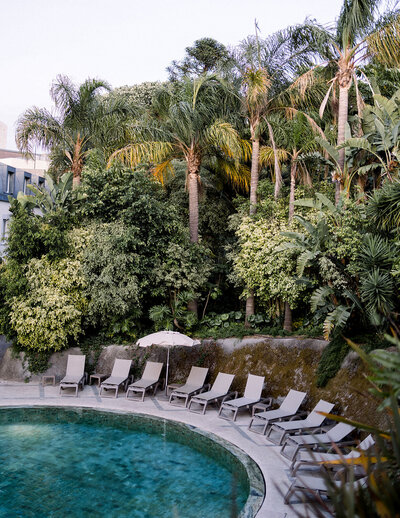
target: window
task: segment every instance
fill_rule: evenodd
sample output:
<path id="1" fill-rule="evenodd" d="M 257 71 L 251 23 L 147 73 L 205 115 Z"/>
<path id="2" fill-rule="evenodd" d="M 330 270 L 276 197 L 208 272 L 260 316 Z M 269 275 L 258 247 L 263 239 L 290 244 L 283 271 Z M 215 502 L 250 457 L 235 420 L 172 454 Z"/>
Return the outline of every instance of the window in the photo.
<path id="1" fill-rule="evenodd" d="M 15 179 L 14 172 L 10 171 L 7 171 L 7 175 L 6 192 L 10 194 L 13 194 L 14 192 L 14 187 Z"/>
<path id="2" fill-rule="evenodd" d="M 28 186 L 31 182 L 31 175 L 28 173 L 24 173 L 23 192 L 24 194 L 28 195 L 32 194 L 32 190 L 31 192 L 28 188 Z"/>
<path id="3" fill-rule="evenodd" d="M 44 178 L 39 176 L 38 179 L 38 187 L 44 187 L 45 183 L 45 179 Z"/>

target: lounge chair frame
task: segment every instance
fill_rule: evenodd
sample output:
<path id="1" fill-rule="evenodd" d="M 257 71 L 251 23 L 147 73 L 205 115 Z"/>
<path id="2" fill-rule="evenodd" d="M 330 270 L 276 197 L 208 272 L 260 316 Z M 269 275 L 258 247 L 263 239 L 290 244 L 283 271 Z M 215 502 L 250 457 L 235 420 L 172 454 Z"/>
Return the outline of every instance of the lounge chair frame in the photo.
<path id="1" fill-rule="evenodd" d="M 127 390 L 127 386 L 130 380 L 129 372 L 131 367 L 131 360 L 123 359 L 115 359 L 115 360 L 111 376 L 101 383 L 99 393 L 100 397 L 112 397 L 107 395 L 107 393 L 102 393 L 105 391 L 115 391 L 114 398 L 118 397 L 119 388 L 123 386 L 125 391 Z M 117 376 L 122 372 L 122 376 Z"/>
<path id="2" fill-rule="evenodd" d="M 218 414 L 218 417 L 227 420 L 236 421 L 239 410 L 244 410 L 248 409 L 250 411 L 255 404 L 260 403 L 264 403 L 269 406 L 272 402 L 272 398 L 261 398 L 261 394 L 265 383 L 265 377 L 249 374 L 248 377 L 243 398 L 237 398 L 237 396 L 233 399 L 227 400 L 221 404 Z"/>
<path id="3" fill-rule="evenodd" d="M 194 396 L 190 399 L 188 406 L 188 411 L 204 415 L 209 404 L 216 404 L 221 406 L 228 398 L 237 397 L 237 391 L 229 392 L 230 386 L 235 376 L 233 375 L 222 373 L 218 373 L 216 380 L 209 391 L 201 393 L 200 395 Z M 198 406 L 193 408 L 192 405 L 196 405 Z"/>
<path id="4" fill-rule="evenodd" d="M 321 399 L 311 412 L 307 414 L 306 418 L 301 420 L 297 419 L 302 415 L 298 413 L 287 421 L 272 423 L 266 433 L 266 439 L 277 445 L 282 445 L 282 444 L 288 435 L 295 433 L 303 434 L 307 431 L 311 431 L 321 427 L 325 418 L 320 412 L 328 413 L 333 409 L 334 405 Z"/>
<path id="5" fill-rule="evenodd" d="M 280 453 L 292 462 L 290 469 L 293 470 L 299 450 L 307 449 L 324 448 L 329 451 L 332 449 L 333 445 L 341 447 L 357 444 L 355 440 L 347 441 L 343 441 L 343 438 L 354 432 L 355 427 L 342 423 L 338 423 L 329 429 L 323 428 L 316 430 L 312 433 L 299 435 L 287 436 L 281 448 Z M 287 446 L 294 448 L 292 454 L 288 454 L 286 450 Z"/>
<path id="6" fill-rule="evenodd" d="M 296 478 L 292 483 L 284 497 L 284 503 L 289 504 L 291 498 L 296 492 L 300 492 L 303 494 L 312 494 L 316 500 L 323 504 L 324 504 L 322 496 L 328 496 L 328 488 L 325 479 L 321 477 L 309 476 Z M 352 484 L 357 487 L 362 487 L 366 485 L 369 477 L 363 477 L 351 482 L 346 482 L 346 486 Z M 343 481 L 335 479 L 331 481 L 336 485 L 341 485 Z M 335 478 L 339 477 L 335 474 Z"/>
<path id="7" fill-rule="evenodd" d="M 156 362 L 152 362 L 148 361 L 143 372 L 142 377 L 138 380 L 129 385 L 126 391 L 126 398 L 132 400 L 144 402 L 145 395 L 147 390 L 153 390 L 153 395 L 154 397 L 158 389 L 159 385 L 163 380 L 160 377 L 163 366 L 163 363 Z"/>
<path id="8" fill-rule="evenodd" d="M 352 459 L 357 459 L 361 454 L 361 450 L 366 451 L 373 446 L 375 442 L 372 435 L 368 435 L 364 440 L 357 445 L 356 449 L 352 449 L 348 454 L 340 453 L 332 453 L 312 451 L 304 451 L 300 452 L 300 458 L 296 458 L 296 462 L 292 467 L 291 473 L 294 477 L 299 469 L 304 468 L 318 467 L 322 469 L 333 468 L 340 466 L 342 462 L 351 463 Z"/>
<path id="9" fill-rule="evenodd" d="M 207 384 L 204 384 L 209 369 L 207 368 L 193 366 L 190 372 L 186 382 L 184 385 L 172 391 L 169 398 L 169 404 L 176 406 L 182 406 L 186 408 L 191 397 L 209 390 L 211 385 Z"/>
<path id="10" fill-rule="evenodd" d="M 248 429 L 250 431 L 264 436 L 273 422 L 282 420 L 283 419 L 299 417 L 302 413 L 298 411 L 307 396 L 307 393 L 298 391 L 291 389 L 278 408 L 274 410 L 269 410 L 254 414 L 249 424 Z"/>
<path id="11" fill-rule="evenodd" d="M 66 374 L 64 378 L 60 381 L 59 388 L 59 393 L 62 398 L 64 389 L 75 388 L 75 393 L 71 395 L 65 394 L 63 395 L 70 397 L 78 397 L 78 391 L 80 386 L 82 390 L 83 389 L 85 381 L 87 375 L 84 371 L 85 361 L 85 355 L 68 355 Z M 72 374 L 68 372 L 73 370 Z M 74 380 L 70 379 L 75 376 Z M 77 372 L 79 369 L 79 373 Z"/>

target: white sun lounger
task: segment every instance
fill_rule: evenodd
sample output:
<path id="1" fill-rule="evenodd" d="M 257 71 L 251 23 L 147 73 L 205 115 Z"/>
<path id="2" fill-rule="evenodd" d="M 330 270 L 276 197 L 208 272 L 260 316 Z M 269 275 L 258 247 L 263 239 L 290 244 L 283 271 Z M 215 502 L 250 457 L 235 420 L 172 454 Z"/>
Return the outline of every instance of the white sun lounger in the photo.
<path id="1" fill-rule="evenodd" d="M 134 395 L 137 394 L 139 395 L 139 400 L 143 402 L 147 390 L 153 389 L 153 396 L 156 393 L 160 379 L 161 372 L 163 367 L 163 363 L 159 362 L 155 362 L 147 361 L 146 365 L 141 378 L 129 385 L 126 394 L 127 399 L 131 394 L 131 399 L 134 399 Z"/>
<path id="2" fill-rule="evenodd" d="M 292 470 L 293 477 L 300 468 L 309 468 L 315 466 L 321 466 L 330 467 L 336 465 L 340 466 L 343 463 L 351 463 L 351 459 L 356 459 L 361 456 L 361 451 L 366 451 L 376 443 L 371 435 L 368 435 L 357 447 L 346 454 L 332 453 L 309 451 L 300 451 Z"/>
<path id="3" fill-rule="evenodd" d="M 59 388 L 59 392 L 62 397 L 63 393 L 63 389 L 75 388 L 75 393 L 73 394 L 76 398 L 78 395 L 78 390 L 80 385 L 83 390 L 85 375 L 85 371 L 84 373 L 85 363 L 85 355 L 68 355 L 67 364 L 66 375 L 60 382 Z"/>
<path id="4" fill-rule="evenodd" d="M 302 392 L 291 389 L 283 401 L 278 409 L 265 411 L 259 413 L 255 413 L 250 422 L 248 429 L 250 431 L 264 435 L 272 422 L 296 415 L 307 394 Z"/>
<path id="5" fill-rule="evenodd" d="M 103 391 L 114 391 L 115 393 L 114 397 L 117 398 L 119 389 L 121 385 L 125 385 L 125 391 L 127 385 L 129 381 L 129 374 L 131 367 L 132 360 L 122 359 L 115 359 L 115 360 L 111 376 L 101 383 L 100 390 L 100 397 Z"/>
<path id="6" fill-rule="evenodd" d="M 176 406 L 182 406 L 179 401 L 183 399 L 183 406 L 186 407 L 189 399 L 192 396 L 202 392 L 204 389 L 205 380 L 209 369 L 205 368 L 192 366 L 191 370 L 185 384 L 182 386 L 172 391 L 169 399 L 169 403 Z"/>
<path id="7" fill-rule="evenodd" d="M 289 488 L 284 498 L 284 503 L 288 505 L 292 495 L 297 492 L 300 492 L 304 495 L 308 493 L 313 495 L 317 500 L 322 501 L 321 496 L 323 495 L 327 496 L 328 492 L 328 485 L 326 479 L 321 477 L 309 476 L 303 476 L 295 479 Z M 349 487 L 351 483 L 357 488 L 365 487 L 367 485 L 368 477 L 364 477 L 352 482 L 348 482 L 345 484 Z M 332 480 L 332 483 L 337 486 L 340 486 L 343 482 L 339 480 Z"/>
<path id="8" fill-rule="evenodd" d="M 321 399 L 318 403 L 305 419 L 301 420 L 296 420 L 284 421 L 272 424 L 266 434 L 267 439 L 277 445 L 281 445 L 286 436 L 294 432 L 300 432 L 317 428 L 321 426 L 326 417 L 319 412 L 329 413 L 333 409 L 334 405 Z"/>
<path id="9" fill-rule="evenodd" d="M 261 399 L 261 395 L 264 385 L 265 377 L 249 374 L 248 377 L 243 397 L 227 401 L 222 404 L 219 411 L 218 416 L 223 419 L 235 421 L 239 410 L 242 409 L 251 409 L 255 404 L 259 403 Z"/>
<path id="10" fill-rule="evenodd" d="M 292 461 L 292 469 L 296 461 L 296 456 L 300 450 L 314 447 L 319 445 L 322 446 L 330 445 L 333 443 L 337 444 L 338 446 L 351 443 L 348 442 L 344 443 L 340 442 L 355 429 L 355 427 L 345 423 L 340 422 L 324 433 L 308 434 L 287 436 L 282 446 L 280 453 L 285 457 Z M 285 451 L 287 447 L 292 448 L 292 453 Z M 351 444 L 355 444 L 353 440 Z"/>
<path id="11" fill-rule="evenodd" d="M 234 374 L 218 373 L 217 377 L 214 382 L 210 390 L 202 393 L 191 398 L 188 406 L 188 410 L 195 413 L 205 414 L 208 404 L 221 402 L 221 405 L 230 394 L 229 390 L 234 378 Z"/>

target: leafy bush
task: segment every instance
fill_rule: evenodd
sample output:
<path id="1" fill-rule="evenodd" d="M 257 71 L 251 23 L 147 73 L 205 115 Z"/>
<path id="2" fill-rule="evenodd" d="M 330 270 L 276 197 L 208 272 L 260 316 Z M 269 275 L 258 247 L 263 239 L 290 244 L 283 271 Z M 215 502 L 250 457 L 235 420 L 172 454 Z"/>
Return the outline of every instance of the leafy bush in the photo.
<path id="1" fill-rule="evenodd" d="M 82 319 L 87 307 L 87 301 L 85 295 L 86 284 L 82 275 L 79 261 L 63 259 L 57 262 L 50 262 L 45 255 L 42 259 L 32 259 L 28 264 L 26 273 L 27 291 L 23 296 L 17 297 L 12 301 L 10 319 L 11 325 L 17 336 L 17 344 L 25 350 L 52 351 L 59 351 L 69 346 L 72 339 L 77 340 L 82 330 Z"/>
<path id="2" fill-rule="evenodd" d="M 96 224 L 90 227 L 91 238 L 86 249 L 83 253 L 82 262 L 82 271 L 87 283 L 87 295 L 88 299 L 87 320 L 90 325 L 106 327 L 118 317 L 118 320 L 122 320 L 131 315 L 139 318 L 141 311 L 141 296 L 143 281 L 143 272 L 141 272 L 141 258 L 137 251 L 140 235 L 120 222 L 110 223 Z"/>
<path id="3" fill-rule="evenodd" d="M 349 351 L 349 347 L 347 343 L 343 338 L 336 336 L 323 351 L 317 370 L 317 387 L 324 387 L 330 379 L 334 377 L 339 370 L 344 359 Z"/>
<path id="4" fill-rule="evenodd" d="M 282 244 L 289 239 L 283 236 L 282 232 L 290 229 L 284 220 L 276 218 L 254 220 L 249 217 L 243 217 L 237 230 L 238 244 L 238 250 L 231 253 L 229 257 L 232 261 L 233 270 L 230 277 L 237 285 L 246 286 L 244 296 L 248 289 L 252 289 L 257 297 L 259 305 L 267 310 L 271 316 L 276 316 L 278 303 L 282 301 L 289 302 L 291 309 L 295 308 L 302 298 L 306 288 L 304 284 L 299 283 L 295 277 L 296 267 L 296 254 L 289 247 L 283 251 Z"/>

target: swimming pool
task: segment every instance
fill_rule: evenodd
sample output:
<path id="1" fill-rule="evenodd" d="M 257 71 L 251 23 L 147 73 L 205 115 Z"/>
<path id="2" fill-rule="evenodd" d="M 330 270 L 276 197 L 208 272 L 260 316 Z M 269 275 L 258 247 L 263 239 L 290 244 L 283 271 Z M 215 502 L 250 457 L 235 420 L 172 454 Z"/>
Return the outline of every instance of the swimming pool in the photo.
<path id="1" fill-rule="evenodd" d="M 85 517 L 96 516 L 143 518 L 230 518 L 234 516 L 252 517 L 262 502 L 262 477 L 256 464 L 239 450 L 219 439 L 174 422 L 135 414 L 120 414 L 81 408 L 36 407 L 0 408 L 0 516 L 50 517 L 73 516 Z"/>

